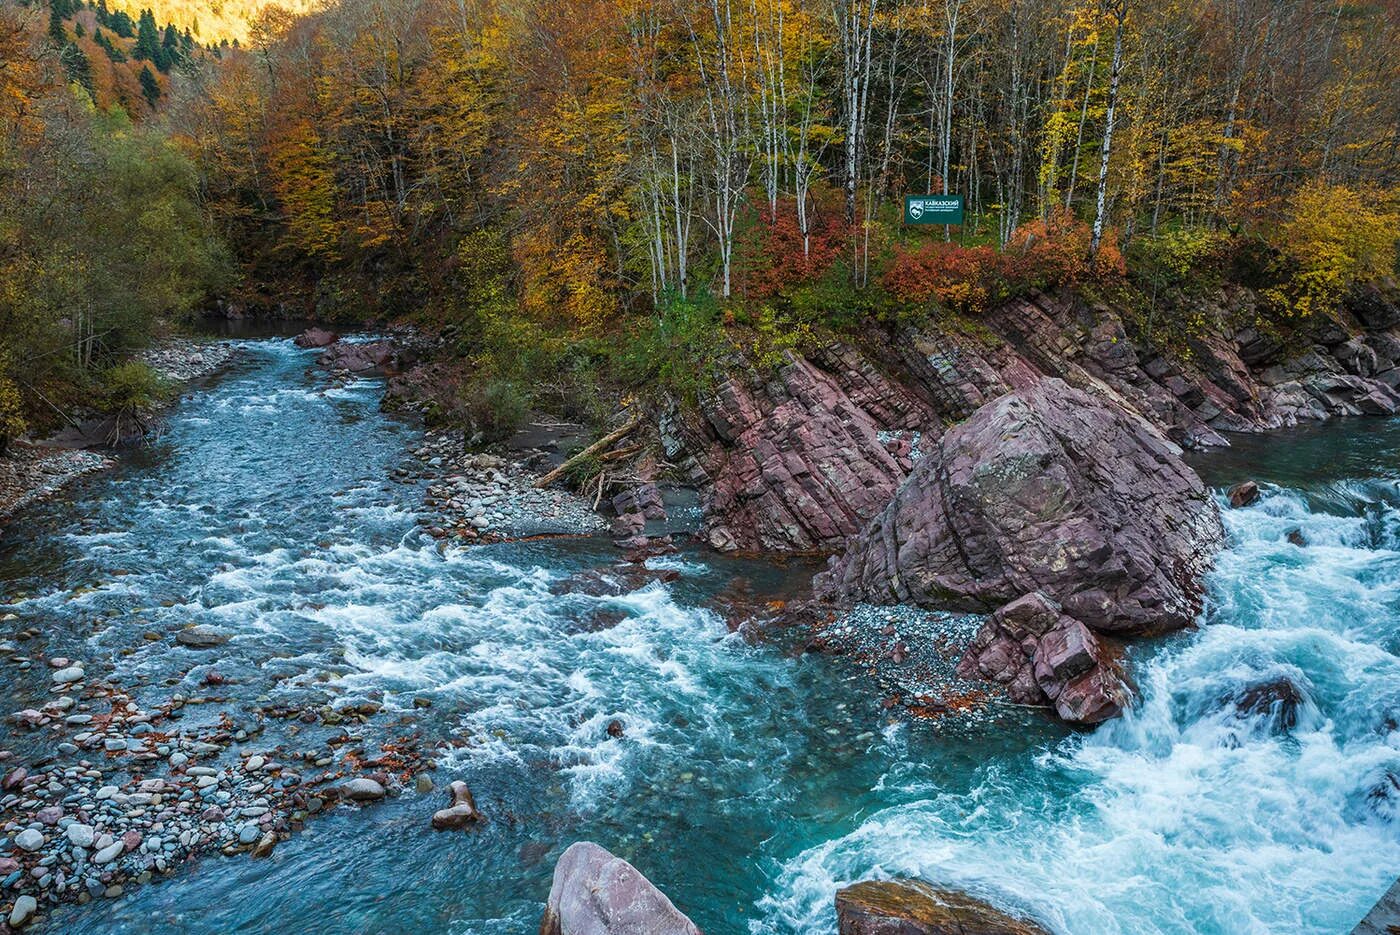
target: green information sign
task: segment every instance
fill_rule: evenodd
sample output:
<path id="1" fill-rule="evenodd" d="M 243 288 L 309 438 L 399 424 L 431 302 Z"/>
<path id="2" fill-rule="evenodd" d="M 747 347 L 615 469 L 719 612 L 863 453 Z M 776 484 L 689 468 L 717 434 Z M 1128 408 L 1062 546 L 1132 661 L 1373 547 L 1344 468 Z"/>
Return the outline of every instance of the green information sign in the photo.
<path id="1" fill-rule="evenodd" d="M 906 196 L 904 206 L 904 223 L 914 225 L 962 225 L 964 217 L 964 204 L 962 196 L 929 194 Z"/>

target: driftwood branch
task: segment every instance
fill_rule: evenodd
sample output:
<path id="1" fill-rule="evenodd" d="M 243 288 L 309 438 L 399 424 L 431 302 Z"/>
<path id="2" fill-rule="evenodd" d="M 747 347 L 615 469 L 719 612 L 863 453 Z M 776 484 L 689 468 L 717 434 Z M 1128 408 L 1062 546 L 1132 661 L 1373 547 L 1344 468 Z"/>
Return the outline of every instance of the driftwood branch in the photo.
<path id="1" fill-rule="evenodd" d="M 635 430 L 641 423 L 641 416 L 635 416 L 620 428 L 608 434 L 583 450 L 569 458 L 558 467 L 538 479 L 534 484 L 534 488 L 543 488 L 557 480 L 577 464 L 606 449 Z"/>

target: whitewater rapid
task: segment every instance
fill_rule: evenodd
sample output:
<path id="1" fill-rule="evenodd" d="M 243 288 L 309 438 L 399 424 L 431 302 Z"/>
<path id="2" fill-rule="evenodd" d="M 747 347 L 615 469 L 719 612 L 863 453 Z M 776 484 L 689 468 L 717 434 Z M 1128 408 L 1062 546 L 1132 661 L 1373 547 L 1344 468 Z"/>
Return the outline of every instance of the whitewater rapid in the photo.
<path id="1" fill-rule="evenodd" d="M 751 933 L 831 932 L 830 893 L 842 883 L 874 875 L 910 875 L 959 886 L 1032 915 L 1067 935 L 1262 935 L 1348 932 L 1400 872 L 1400 729 L 1400 487 L 1393 479 L 1337 481 L 1307 492 L 1270 488 L 1255 506 L 1223 511 L 1230 542 L 1210 576 L 1208 606 L 1199 629 L 1139 655 L 1135 671 L 1142 702 L 1120 720 L 1054 745 L 1020 767 L 989 761 L 970 790 L 924 789 L 915 801 L 878 811 L 850 833 L 808 849 L 784 863 Z M 1245 689 L 1285 681 L 1302 695 L 1294 713 L 1283 703 L 1249 702 Z M 1307 540 L 1303 548 L 1287 540 L 1295 529 Z"/>
<path id="2" fill-rule="evenodd" d="M 1256 506 L 1224 512 L 1231 540 L 1210 578 L 1209 606 L 1199 629 L 1131 648 L 1142 703 L 1121 720 L 1078 734 L 1035 713 L 1006 709 L 969 722 L 893 722 L 859 668 L 773 635 L 732 633 L 722 609 L 737 598 L 759 606 L 811 572 L 693 551 L 662 561 L 679 579 L 604 581 L 617 553 L 607 540 L 536 541 L 457 549 L 423 532 L 422 481 L 399 483 L 421 430 L 380 414 L 376 382 L 334 382 L 288 341 L 250 341 L 226 375 L 180 405 L 160 441 L 113 472 L 80 482 L 70 497 L 32 508 L 0 543 L 1 609 L 44 629 L 29 651 L 80 658 L 152 703 L 174 691 L 206 695 L 205 677 L 217 667 L 228 706 L 202 706 L 188 716 L 262 723 L 242 754 L 306 745 L 295 719 L 262 718 L 264 707 L 374 704 L 382 712 L 355 733 L 366 740 L 414 733 L 437 752 L 436 792 L 403 794 L 369 810 L 336 809 L 278 845 L 271 860 L 205 858 L 158 883 L 56 913 L 54 929 L 75 935 L 219 935 L 234 931 L 528 935 L 536 931 L 555 858 L 573 840 L 592 839 L 636 864 L 710 935 L 832 935 L 836 887 L 872 876 L 918 875 L 1029 913 L 1062 935 L 1347 932 L 1400 871 L 1400 817 L 1386 783 L 1400 771 L 1400 492 L 1387 465 L 1400 440 L 1346 428 L 1320 442 L 1336 463 L 1267 490 Z M 467 834 L 433 834 L 426 823 L 452 778 L 467 780 L 488 820 Z M 214 655 L 144 638 L 195 623 L 217 626 L 232 638 Z M 1297 708 L 1247 701 L 1247 686 L 1295 685 Z M 9 694 L 33 690 L 31 674 L 0 667 Z M 8 738 L 22 754 L 40 754 L 43 734 Z"/>

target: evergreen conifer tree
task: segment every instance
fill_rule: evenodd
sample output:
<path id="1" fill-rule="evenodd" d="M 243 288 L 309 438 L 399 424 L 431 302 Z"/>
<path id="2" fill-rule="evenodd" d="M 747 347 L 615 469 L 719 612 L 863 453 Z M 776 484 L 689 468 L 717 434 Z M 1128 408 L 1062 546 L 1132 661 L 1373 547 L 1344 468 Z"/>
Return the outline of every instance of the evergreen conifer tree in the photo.
<path id="1" fill-rule="evenodd" d="M 152 109 L 154 109 L 161 96 L 161 90 L 158 81 L 149 66 L 144 65 L 138 77 L 142 90 L 142 94 Z"/>

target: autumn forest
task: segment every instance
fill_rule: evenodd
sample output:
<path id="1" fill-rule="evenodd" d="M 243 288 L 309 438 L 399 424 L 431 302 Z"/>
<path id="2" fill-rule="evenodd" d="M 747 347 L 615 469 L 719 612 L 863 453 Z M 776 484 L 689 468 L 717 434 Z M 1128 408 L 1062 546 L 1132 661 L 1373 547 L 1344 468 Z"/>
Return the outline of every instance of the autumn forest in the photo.
<path id="1" fill-rule="evenodd" d="M 201 35 L 197 12 L 162 12 L 183 24 L 159 25 L 151 12 L 56 0 L 51 7 L 7 3 L 0 11 L 0 315 L 7 341 L 0 395 L 11 420 L 45 418 L 46 398 L 80 391 L 148 334 L 153 322 L 222 304 L 258 313 L 341 321 L 406 318 L 452 330 L 477 394 L 537 403 L 557 373 L 563 399 L 575 379 L 691 384 L 727 347 L 750 348 L 761 358 L 868 319 L 927 314 L 975 315 L 1019 292 L 1068 285 L 1131 296 L 1166 342 L 1190 321 L 1188 294 L 1232 278 L 1260 288 L 1272 319 L 1285 323 L 1338 300 L 1354 282 L 1393 276 L 1400 148 L 1400 8 L 1391 2 L 1235 0 L 1028 2 L 1024 0 L 524 0 L 346 0 L 303 15 L 266 5 L 232 37 Z M 967 213 L 962 226 L 909 227 L 900 222 L 906 194 L 962 195 Z"/>

